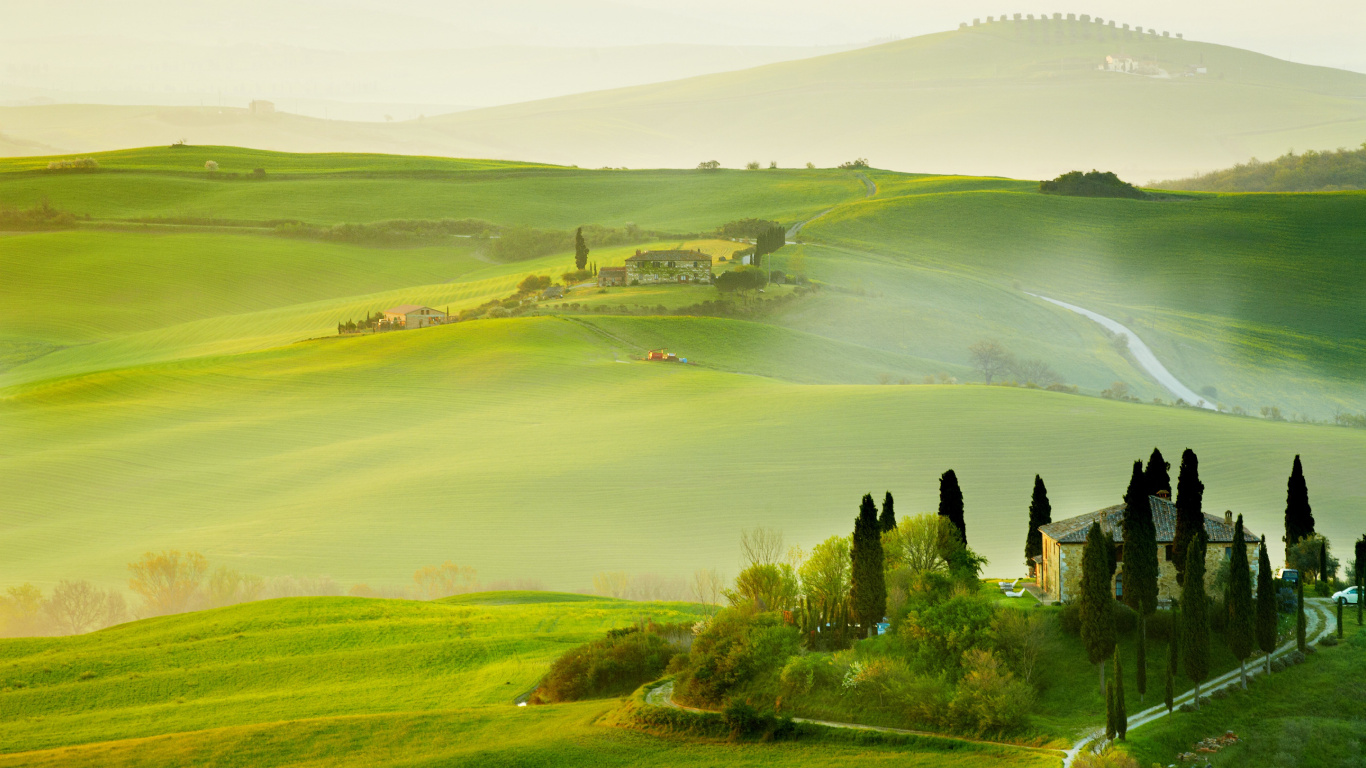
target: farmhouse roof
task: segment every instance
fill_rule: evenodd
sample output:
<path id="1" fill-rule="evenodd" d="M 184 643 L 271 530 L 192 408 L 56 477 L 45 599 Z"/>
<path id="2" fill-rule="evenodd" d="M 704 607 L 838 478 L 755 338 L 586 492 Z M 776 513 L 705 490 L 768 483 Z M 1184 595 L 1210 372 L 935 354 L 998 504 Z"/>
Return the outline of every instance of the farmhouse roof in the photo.
<path id="1" fill-rule="evenodd" d="M 599 274 L 606 272 L 610 272 L 614 273 L 619 272 L 624 272 L 626 268 L 625 266 L 620 266 L 618 267 L 603 267 L 599 269 Z"/>
<path id="2" fill-rule="evenodd" d="M 676 261 L 711 261 L 713 256 L 694 250 L 664 250 L 660 251 L 646 251 L 627 258 L 626 262 L 639 261 L 669 260 Z"/>
<path id="3" fill-rule="evenodd" d="M 430 307 L 419 305 L 405 304 L 384 310 L 384 314 L 399 314 L 406 315 L 421 310 L 431 310 L 437 312 L 441 310 L 436 310 Z"/>
<path id="4" fill-rule="evenodd" d="M 1120 504 L 1083 515 L 1051 523 L 1039 528 L 1040 532 L 1061 544 L 1084 543 L 1092 523 L 1099 522 L 1103 532 L 1109 533 L 1116 543 L 1123 543 L 1122 524 L 1126 505 Z M 1157 544 L 1168 544 L 1174 541 L 1176 518 L 1176 507 L 1170 500 L 1150 495 L 1149 502 L 1155 527 Z M 1205 514 L 1205 530 L 1210 542 L 1229 543 L 1233 541 L 1234 526 L 1222 517 Z M 1244 529 L 1245 541 L 1252 543 L 1259 542 L 1259 537 Z"/>

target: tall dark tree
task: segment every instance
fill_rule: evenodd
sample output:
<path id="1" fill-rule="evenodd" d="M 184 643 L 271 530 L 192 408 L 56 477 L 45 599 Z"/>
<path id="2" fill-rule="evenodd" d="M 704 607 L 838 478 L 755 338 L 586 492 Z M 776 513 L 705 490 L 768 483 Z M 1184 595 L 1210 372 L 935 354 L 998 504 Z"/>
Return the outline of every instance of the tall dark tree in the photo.
<path id="1" fill-rule="evenodd" d="M 1130 481 L 1124 497 L 1125 511 L 1122 528 L 1122 537 L 1124 549 L 1123 599 L 1138 615 L 1136 686 L 1142 703 L 1146 693 L 1146 620 L 1156 609 L 1158 589 L 1158 568 L 1156 534 L 1149 498 L 1148 480 L 1139 461 L 1134 461 Z"/>
<path id="2" fill-rule="evenodd" d="M 1042 534 L 1038 531 L 1040 527 L 1051 523 L 1051 505 L 1048 498 L 1046 487 L 1040 476 L 1036 474 L 1029 510 L 1029 526 L 1025 549 L 1025 559 L 1026 567 L 1032 569 L 1035 564 L 1033 558 L 1042 555 Z"/>
<path id="3" fill-rule="evenodd" d="M 1293 462 L 1292 471 L 1288 481 L 1287 500 L 1284 523 L 1285 527 L 1285 535 L 1286 563 L 1289 564 L 1289 551 L 1300 540 L 1315 533 L 1315 522 L 1309 502 L 1307 488 L 1300 456 L 1296 455 Z"/>
<path id="4" fill-rule="evenodd" d="M 1355 561 L 1354 574 L 1354 581 L 1358 589 L 1357 600 L 1357 610 L 1358 626 L 1363 625 L 1363 604 L 1366 604 L 1366 533 L 1354 546 Z"/>
<path id="5" fill-rule="evenodd" d="M 1252 652 L 1255 642 L 1255 612 L 1252 593 L 1251 574 L 1244 531 L 1243 516 L 1239 515 L 1235 524 L 1233 545 L 1229 562 L 1228 595 L 1227 603 L 1228 617 L 1225 638 L 1232 655 L 1239 661 L 1242 688 L 1247 688 L 1246 660 Z"/>
<path id="6" fill-rule="evenodd" d="M 1188 447 L 1183 453 L 1177 484 L 1176 519 L 1173 545 L 1178 584 L 1184 584 L 1185 568 L 1187 564 L 1187 551 L 1191 542 L 1205 531 L 1202 507 L 1204 486 L 1199 477 L 1197 455 Z"/>
<path id="7" fill-rule="evenodd" d="M 1116 644 L 1115 616 L 1107 554 L 1108 542 L 1097 521 L 1089 530 L 1083 552 L 1079 602 L 1081 638 L 1086 649 L 1089 661 L 1098 667 L 1101 689 L 1105 690 L 1105 662 L 1113 652 Z"/>
<path id="8" fill-rule="evenodd" d="M 1195 683 L 1195 705 L 1199 710 L 1200 684 L 1208 677 L 1210 648 L 1209 639 L 1208 606 L 1205 586 L 1205 554 L 1206 536 L 1202 530 L 1187 546 L 1186 575 L 1182 590 L 1181 604 L 1182 608 L 1181 627 L 1182 644 L 1181 653 L 1186 677 Z"/>
<path id="9" fill-rule="evenodd" d="M 879 520 L 880 530 L 884 533 L 894 530 L 897 526 L 896 516 L 894 510 L 894 502 L 892 494 L 888 491 L 885 495 Z"/>
<path id="10" fill-rule="evenodd" d="M 1303 574 L 1299 574 L 1296 580 L 1297 613 L 1296 630 L 1296 638 L 1297 650 L 1302 654 L 1307 653 L 1307 620 L 1304 605 L 1303 585 L 1304 581 Z"/>
<path id="11" fill-rule="evenodd" d="M 1255 635 L 1258 647 L 1265 655 L 1265 672 L 1270 673 L 1271 654 L 1276 650 L 1277 632 L 1277 615 L 1275 591 L 1265 536 L 1263 536 L 1260 545 L 1258 569 Z"/>
<path id="12" fill-rule="evenodd" d="M 1147 482 L 1147 487 L 1149 495 L 1157 495 L 1159 491 L 1166 491 L 1169 497 L 1172 489 L 1169 473 L 1170 464 L 1165 461 L 1159 449 L 1155 447 L 1150 455 L 1144 475 Z"/>
<path id="13" fill-rule="evenodd" d="M 575 263 L 576 269 L 581 270 L 586 268 L 589 251 L 582 234 L 582 229 L 580 226 L 575 233 Z"/>
<path id="14" fill-rule="evenodd" d="M 881 530 L 878 520 L 878 510 L 870 494 L 866 494 L 862 500 L 853 533 L 851 551 L 851 581 L 850 598 L 853 610 L 866 636 L 871 634 L 886 613 L 886 595 Z"/>
<path id="15" fill-rule="evenodd" d="M 1115 739 L 1116 733 L 1116 717 L 1115 686 L 1111 685 L 1105 691 L 1106 719 L 1106 724 L 1105 737 L 1107 741 L 1111 741 Z"/>
<path id="16" fill-rule="evenodd" d="M 1320 542 L 1319 563 L 1319 579 L 1330 585 L 1335 575 L 1329 573 L 1329 565 L 1327 549 L 1327 541 L 1324 537 Z"/>
<path id="17" fill-rule="evenodd" d="M 964 515 L 964 499 L 954 470 L 950 469 L 943 474 L 940 479 L 940 494 L 938 514 L 948 519 L 958 531 L 958 538 L 963 545 L 967 544 Z"/>
<path id="18" fill-rule="evenodd" d="M 1175 608 L 1171 611 L 1172 621 L 1171 635 L 1168 642 L 1168 655 L 1165 678 L 1165 695 L 1164 702 L 1169 714 L 1173 711 L 1175 691 L 1175 676 L 1179 661 L 1178 651 L 1180 644 L 1180 614 Z"/>
<path id="19" fill-rule="evenodd" d="M 1113 686 L 1114 692 L 1114 724 L 1116 735 L 1119 740 L 1125 740 L 1127 732 L 1127 709 L 1125 700 L 1121 651 L 1117 645 L 1114 654 L 1114 682 Z"/>

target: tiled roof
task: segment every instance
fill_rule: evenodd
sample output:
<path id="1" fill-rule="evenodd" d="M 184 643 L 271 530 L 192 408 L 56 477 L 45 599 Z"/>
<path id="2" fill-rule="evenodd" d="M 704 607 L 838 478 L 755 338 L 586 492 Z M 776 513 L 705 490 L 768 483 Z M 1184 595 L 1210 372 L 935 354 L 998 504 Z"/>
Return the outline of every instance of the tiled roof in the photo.
<path id="1" fill-rule="evenodd" d="M 1122 542 L 1122 523 L 1126 506 L 1120 504 L 1083 515 L 1040 526 L 1040 532 L 1060 543 L 1084 543 L 1091 525 L 1099 520 L 1102 531 L 1109 533 L 1117 543 Z M 1150 495 L 1149 500 L 1155 527 L 1158 544 L 1172 543 L 1175 534 L 1176 508 L 1170 500 Z M 1229 543 L 1233 541 L 1234 526 L 1226 523 L 1223 517 L 1205 514 L 1205 529 L 1209 541 Z M 1260 539 L 1245 528 L 1244 532 L 1245 540 L 1250 543 L 1256 542 Z"/>
<path id="2" fill-rule="evenodd" d="M 388 309 L 384 310 L 384 314 L 401 314 L 405 315 L 419 310 L 428 309 L 432 309 L 421 305 L 401 305 Z"/>
<path id="3" fill-rule="evenodd" d="M 709 262 L 713 259 L 710 255 L 697 251 L 669 250 L 667 251 L 647 251 L 627 258 L 626 261 L 666 260 L 681 261 L 705 261 Z"/>
<path id="4" fill-rule="evenodd" d="M 626 270 L 626 267 L 622 266 L 620 267 L 603 267 L 599 269 L 599 274 L 606 272 L 612 273 L 623 272 Z"/>

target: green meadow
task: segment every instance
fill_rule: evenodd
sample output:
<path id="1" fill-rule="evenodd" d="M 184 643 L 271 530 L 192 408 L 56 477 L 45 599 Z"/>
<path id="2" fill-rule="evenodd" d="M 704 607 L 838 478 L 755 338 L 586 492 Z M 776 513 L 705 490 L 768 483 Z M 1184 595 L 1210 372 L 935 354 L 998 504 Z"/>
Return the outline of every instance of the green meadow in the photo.
<path id="1" fill-rule="evenodd" d="M 772 524 L 804 546 L 846 529 L 862 492 L 891 489 L 907 510 L 933 509 L 936 477 L 952 466 L 965 481 L 972 541 L 1003 574 L 1017 567 L 1031 476 L 1044 474 L 1059 518 L 1112 504 L 1122 491 L 1126 462 L 1159 446 L 1172 457 L 1188 445 L 1201 454 L 1209 508 L 1237 510 L 1274 539 L 1291 457 L 1303 454 L 1320 530 L 1345 543 L 1366 490 L 1356 469 L 1366 432 L 1093 398 L 1119 380 L 1140 400 L 1172 399 L 1092 322 L 1027 295 L 1036 292 L 1098 310 L 1136 329 L 1181 381 L 1255 415 L 1263 404 L 1321 419 L 1366 410 L 1362 392 L 1361 194 L 1225 195 L 1157 202 L 1042 197 L 1028 181 L 867 171 L 876 194 L 852 171 L 595 171 L 500 162 L 361 155 L 290 155 L 213 146 L 107 152 L 94 172 L 46 172 L 44 159 L 0 162 L 0 205 L 23 208 L 43 199 L 79 218 L 70 229 L 0 235 L 0 418 L 0 469 L 7 549 L 0 584 L 82 577 L 118 585 L 127 563 L 149 549 L 194 549 L 249 574 L 328 574 L 344 582 L 403 584 L 416 567 L 450 559 L 476 567 L 483 579 L 536 578 L 553 587 L 583 589 L 600 569 L 684 575 L 699 567 L 733 568 L 740 529 Z M 527 274 L 560 275 L 571 254 L 500 261 L 487 238 L 449 238 L 385 247 L 280 237 L 258 223 L 288 217 L 321 225 L 401 218 L 484 218 L 495 226 L 567 227 L 592 224 L 692 233 L 752 215 L 792 224 L 821 214 L 771 264 L 812 278 L 818 289 L 771 286 L 727 317 L 689 317 L 690 307 L 719 298 L 710 287 L 578 287 L 522 316 L 404 333 L 338 338 L 335 325 L 399 303 L 421 303 L 456 312 L 508 296 Z M 966 347 L 986 337 L 1050 366 L 1081 395 L 977 385 Z M 598 266 L 618 265 L 638 248 L 701 247 L 720 257 L 745 243 L 641 237 L 638 243 L 593 249 Z M 664 346 L 690 360 L 688 367 L 640 363 L 644 351 Z M 192 222 L 161 227 L 136 223 L 142 217 Z M 227 176 L 262 166 L 266 180 Z M 218 177 L 201 167 L 218 157 Z"/>

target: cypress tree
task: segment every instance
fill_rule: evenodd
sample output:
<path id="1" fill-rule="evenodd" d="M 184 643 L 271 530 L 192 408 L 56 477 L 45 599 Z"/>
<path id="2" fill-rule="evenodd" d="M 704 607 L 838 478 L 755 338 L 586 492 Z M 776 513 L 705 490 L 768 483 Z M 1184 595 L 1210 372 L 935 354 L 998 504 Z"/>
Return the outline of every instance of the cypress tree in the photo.
<path id="1" fill-rule="evenodd" d="M 885 533 L 893 530 L 897 527 L 897 523 L 894 510 L 894 502 L 892 494 L 888 491 L 885 495 L 879 520 L 880 528 L 881 532 Z"/>
<path id="2" fill-rule="evenodd" d="M 1171 483 L 1169 474 L 1170 464 L 1165 461 L 1159 449 L 1155 447 L 1151 454 L 1144 474 L 1147 482 L 1148 495 L 1157 495 L 1159 491 L 1165 490 L 1170 497 L 1171 489 Z"/>
<path id="3" fill-rule="evenodd" d="M 1185 569 L 1188 564 L 1187 551 L 1192 541 L 1199 535 L 1204 535 L 1204 519 L 1202 509 L 1202 502 L 1204 486 L 1199 477 L 1197 455 L 1188 447 L 1183 454 L 1177 483 L 1176 518 L 1173 545 L 1178 584 L 1184 584 Z"/>
<path id="4" fill-rule="evenodd" d="M 1033 491 L 1029 508 L 1029 526 L 1025 549 L 1025 559 L 1026 567 L 1032 570 L 1035 564 L 1033 558 L 1042 554 L 1042 537 L 1038 527 L 1051 523 L 1051 505 L 1047 496 L 1047 491 L 1045 485 L 1040 476 L 1036 475 Z"/>
<path id="5" fill-rule="evenodd" d="M 1180 625 L 1178 612 L 1172 609 L 1172 633 L 1168 643 L 1168 655 L 1165 679 L 1165 697 L 1164 702 L 1169 714 L 1173 710 L 1175 689 L 1174 676 L 1178 664 L 1179 632 Z"/>
<path id="6" fill-rule="evenodd" d="M 1262 536 L 1259 556 L 1255 634 L 1258 648 L 1265 654 L 1265 671 L 1270 674 L 1271 653 L 1275 651 L 1277 636 L 1277 615 L 1275 594 L 1265 537 Z"/>
<path id="7" fill-rule="evenodd" d="M 967 542 L 964 515 L 964 499 L 955 473 L 951 468 L 940 477 L 940 496 L 938 514 L 947 518 L 957 529 L 960 542 L 966 546 Z"/>
<path id="8" fill-rule="evenodd" d="M 1099 670 L 1101 690 L 1105 691 L 1105 674 L 1104 663 L 1113 652 L 1116 644 L 1116 634 L 1113 601 L 1110 588 L 1111 583 L 1108 570 L 1107 540 L 1096 521 L 1089 530 L 1083 552 L 1079 602 L 1081 637 L 1089 659 Z"/>
<path id="9" fill-rule="evenodd" d="M 1136 611 L 1138 618 L 1136 686 L 1142 702 L 1146 692 L 1146 620 L 1156 609 L 1158 586 L 1158 568 L 1156 534 L 1149 498 L 1150 492 L 1149 479 L 1143 470 L 1142 463 L 1136 461 L 1133 466 L 1129 485 L 1124 498 L 1125 510 L 1122 531 L 1124 547 L 1124 602 Z M 1158 453 L 1156 461 L 1162 461 Z"/>
<path id="10" fill-rule="evenodd" d="M 865 636 L 869 636 L 886 613 L 886 594 L 881 533 L 877 515 L 877 508 L 870 494 L 866 494 L 862 500 L 859 513 L 855 521 L 851 550 L 851 582 L 850 597 L 853 611 L 863 629 Z"/>
<path id="11" fill-rule="evenodd" d="M 577 270 L 582 270 L 586 267 L 589 250 L 582 235 L 582 229 L 580 226 L 575 233 L 575 265 Z"/>
<path id="12" fill-rule="evenodd" d="M 1112 687 L 1114 691 L 1113 697 L 1114 703 L 1114 725 L 1117 737 L 1124 741 L 1127 733 L 1127 711 L 1124 692 L 1122 664 L 1120 649 L 1117 645 L 1114 654 L 1114 683 Z"/>
<path id="13" fill-rule="evenodd" d="M 1116 733 L 1116 723 L 1115 686 L 1111 685 L 1105 692 L 1106 716 L 1106 739 L 1110 741 L 1114 740 Z"/>
<path id="14" fill-rule="evenodd" d="M 1363 605 L 1366 601 L 1366 579 L 1366 534 L 1363 534 L 1362 539 L 1355 543 L 1355 566 L 1354 571 L 1355 583 L 1358 588 L 1357 601 L 1358 626 L 1363 625 Z"/>
<path id="15" fill-rule="evenodd" d="M 1296 641 L 1298 651 L 1303 654 L 1307 649 L 1307 640 L 1306 636 L 1307 626 L 1307 622 L 1304 607 L 1303 582 L 1303 574 L 1300 573 L 1296 581 L 1297 587 L 1297 608 Z"/>
<path id="16" fill-rule="evenodd" d="M 1319 579 L 1326 583 L 1330 583 L 1330 575 L 1328 572 L 1328 562 L 1326 542 L 1326 538 L 1322 538 L 1320 541 L 1319 574 Z"/>
<path id="17" fill-rule="evenodd" d="M 1295 455 L 1292 471 L 1288 481 L 1287 500 L 1285 515 L 1285 533 L 1286 563 L 1289 564 L 1289 551 L 1298 541 L 1315 533 L 1315 524 L 1308 498 L 1308 493 L 1300 456 Z"/>
<path id="18" fill-rule="evenodd" d="M 1244 531 L 1243 516 L 1239 515 L 1235 524 L 1233 545 L 1229 565 L 1228 599 L 1227 604 L 1229 619 L 1224 637 L 1232 654 L 1239 662 L 1242 688 L 1247 688 L 1246 660 L 1252 652 L 1256 638 L 1254 632 L 1255 628 L 1251 576 Z"/>
<path id="19" fill-rule="evenodd" d="M 1183 584 L 1181 603 L 1182 607 L 1182 653 L 1186 677 L 1195 682 L 1195 705 L 1199 710 L 1200 684 L 1208 677 L 1209 657 L 1209 632 L 1205 586 L 1205 535 L 1203 531 L 1187 546 L 1186 578 Z"/>

